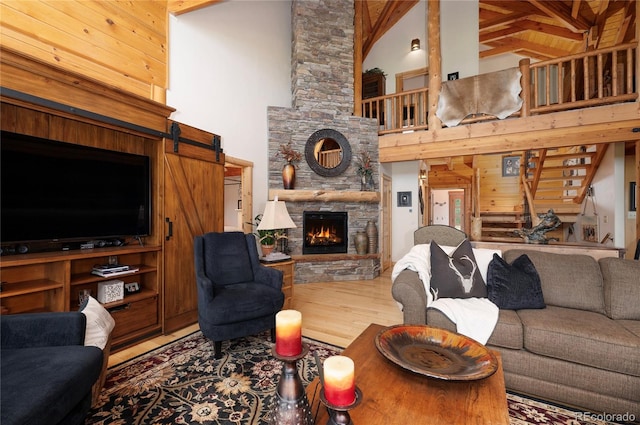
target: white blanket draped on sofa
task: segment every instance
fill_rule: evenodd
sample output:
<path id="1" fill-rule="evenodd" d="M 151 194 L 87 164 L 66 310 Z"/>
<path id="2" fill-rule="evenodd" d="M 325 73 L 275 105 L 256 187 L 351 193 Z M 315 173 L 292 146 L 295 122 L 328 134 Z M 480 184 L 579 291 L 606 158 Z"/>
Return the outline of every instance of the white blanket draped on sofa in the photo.
<path id="1" fill-rule="evenodd" d="M 393 282 L 402 270 L 408 269 L 416 272 L 424 285 L 427 296 L 427 307 L 438 309 L 456 324 L 458 332 L 483 344 L 487 342 L 497 323 L 499 311 L 498 307 L 486 298 L 440 298 L 434 301 L 430 288 L 430 244 L 421 244 L 413 246 L 410 251 L 395 264 L 392 273 Z M 488 262 L 481 264 L 480 260 L 476 258 L 480 270 L 485 282 Z M 443 250 L 449 255 L 456 247 L 443 247 Z"/>

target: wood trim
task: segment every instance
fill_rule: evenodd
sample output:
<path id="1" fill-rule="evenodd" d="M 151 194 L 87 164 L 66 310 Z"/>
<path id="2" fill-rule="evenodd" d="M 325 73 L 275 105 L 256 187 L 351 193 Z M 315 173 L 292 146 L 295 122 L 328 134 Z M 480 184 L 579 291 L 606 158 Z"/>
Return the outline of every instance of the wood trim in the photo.
<path id="1" fill-rule="evenodd" d="M 298 202 L 303 202 L 307 201 L 314 202 L 353 202 L 376 203 L 380 201 L 380 192 L 356 191 L 343 191 L 321 190 L 295 190 L 269 189 L 269 200 L 273 200 L 277 196 L 279 200 L 283 201 Z"/>
<path id="2" fill-rule="evenodd" d="M 547 148 L 568 146 L 576 144 L 598 144 L 634 140 L 634 128 L 640 127 L 640 102 L 633 102 L 578 110 L 574 110 L 491 122 L 479 123 L 406 134 L 387 134 L 379 137 L 380 159 L 381 163 L 492 153 L 497 153 L 526 150 L 534 146 L 538 148 Z"/>
<path id="3" fill-rule="evenodd" d="M 2 65 L 2 87 L 22 93 L 84 110 L 161 132 L 165 132 L 168 118 L 175 109 L 149 99 L 107 85 L 99 81 L 55 67 L 0 45 L 0 61 Z M 70 118 L 108 127 L 105 123 L 80 118 L 72 113 L 62 114 Z M 26 106 L 24 102 L 10 97 L 3 93 L 3 101 L 22 106 Z M 123 127 L 113 127 L 121 130 Z M 47 109 L 41 106 L 41 110 Z M 61 115 L 59 111 L 55 115 Z"/>

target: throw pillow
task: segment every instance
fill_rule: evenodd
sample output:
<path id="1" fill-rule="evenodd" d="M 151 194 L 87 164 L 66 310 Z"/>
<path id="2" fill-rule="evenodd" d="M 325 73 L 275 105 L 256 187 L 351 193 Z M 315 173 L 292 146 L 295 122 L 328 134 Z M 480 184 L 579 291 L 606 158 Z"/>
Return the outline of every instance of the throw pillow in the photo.
<path id="1" fill-rule="evenodd" d="M 493 259 L 489 265 L 487 282 L 488 298 L 501 309 L 513 310 L 524 309 L 541 309 L 546 307 L 543 296 L 540 278 L 533 263 L 527 255 L 523 254 L 517 258 L 510 264 L 498 255 L 494 255 Z"/>
<path id="2" fill-rule="evenodd" d="M 108 341 L 111 332 L 115 325 L 115 321 L 107 310 L 93 297 L 88 297 L 81 307 L 80 310 L 86 317 L 85 346 L 95 346 L 101 349 L 104 349 Z"/>
<path id="3" fill-rule="evenodd" d="M 430 285 L 434 300 L 440 298 L 470 298 L 474 297 L 487 298 L 487 290 L 486 285 L 482 277 L 475 258 L 472 247 L 469 241 L 465 239 L 449 256 L 436 242 L 431 242 L 430 246 L 431 266 L 431 280 Z"/>

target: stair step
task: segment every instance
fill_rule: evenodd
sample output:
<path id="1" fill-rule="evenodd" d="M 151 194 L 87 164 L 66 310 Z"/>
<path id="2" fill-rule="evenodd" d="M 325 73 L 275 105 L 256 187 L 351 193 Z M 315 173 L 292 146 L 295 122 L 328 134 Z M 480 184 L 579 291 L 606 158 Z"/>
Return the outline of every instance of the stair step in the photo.
<path id="1" fill-rule="evenodd" d="M 505 233 L 507 232 L 512 233 L 516 230 L 518 230 L 522 228 L 520 227 L 503 228 L 491 227 L 482 227 L 482 231 L 484 235 L 485 232 Z"/>
<path id="2" fill-rule="evenodd" d="M 521 241 L 523 239 L 516 235 L 513 236 L 515 237 L 500 237 L 486 236 L 482 235 L 482 241 L 493 242 L 514 242 L 514 240 Z"/>

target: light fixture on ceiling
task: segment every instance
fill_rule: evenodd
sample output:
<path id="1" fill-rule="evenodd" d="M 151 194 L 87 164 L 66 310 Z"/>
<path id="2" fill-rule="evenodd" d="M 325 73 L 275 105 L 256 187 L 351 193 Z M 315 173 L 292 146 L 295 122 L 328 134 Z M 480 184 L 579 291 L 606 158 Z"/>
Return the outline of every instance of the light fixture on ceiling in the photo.
<path id="1" fill-rule="evenodd" d="M 411 40 L 411 51 L 419 50 L 420 48 L 420 41 L 418 38 Z"/>

